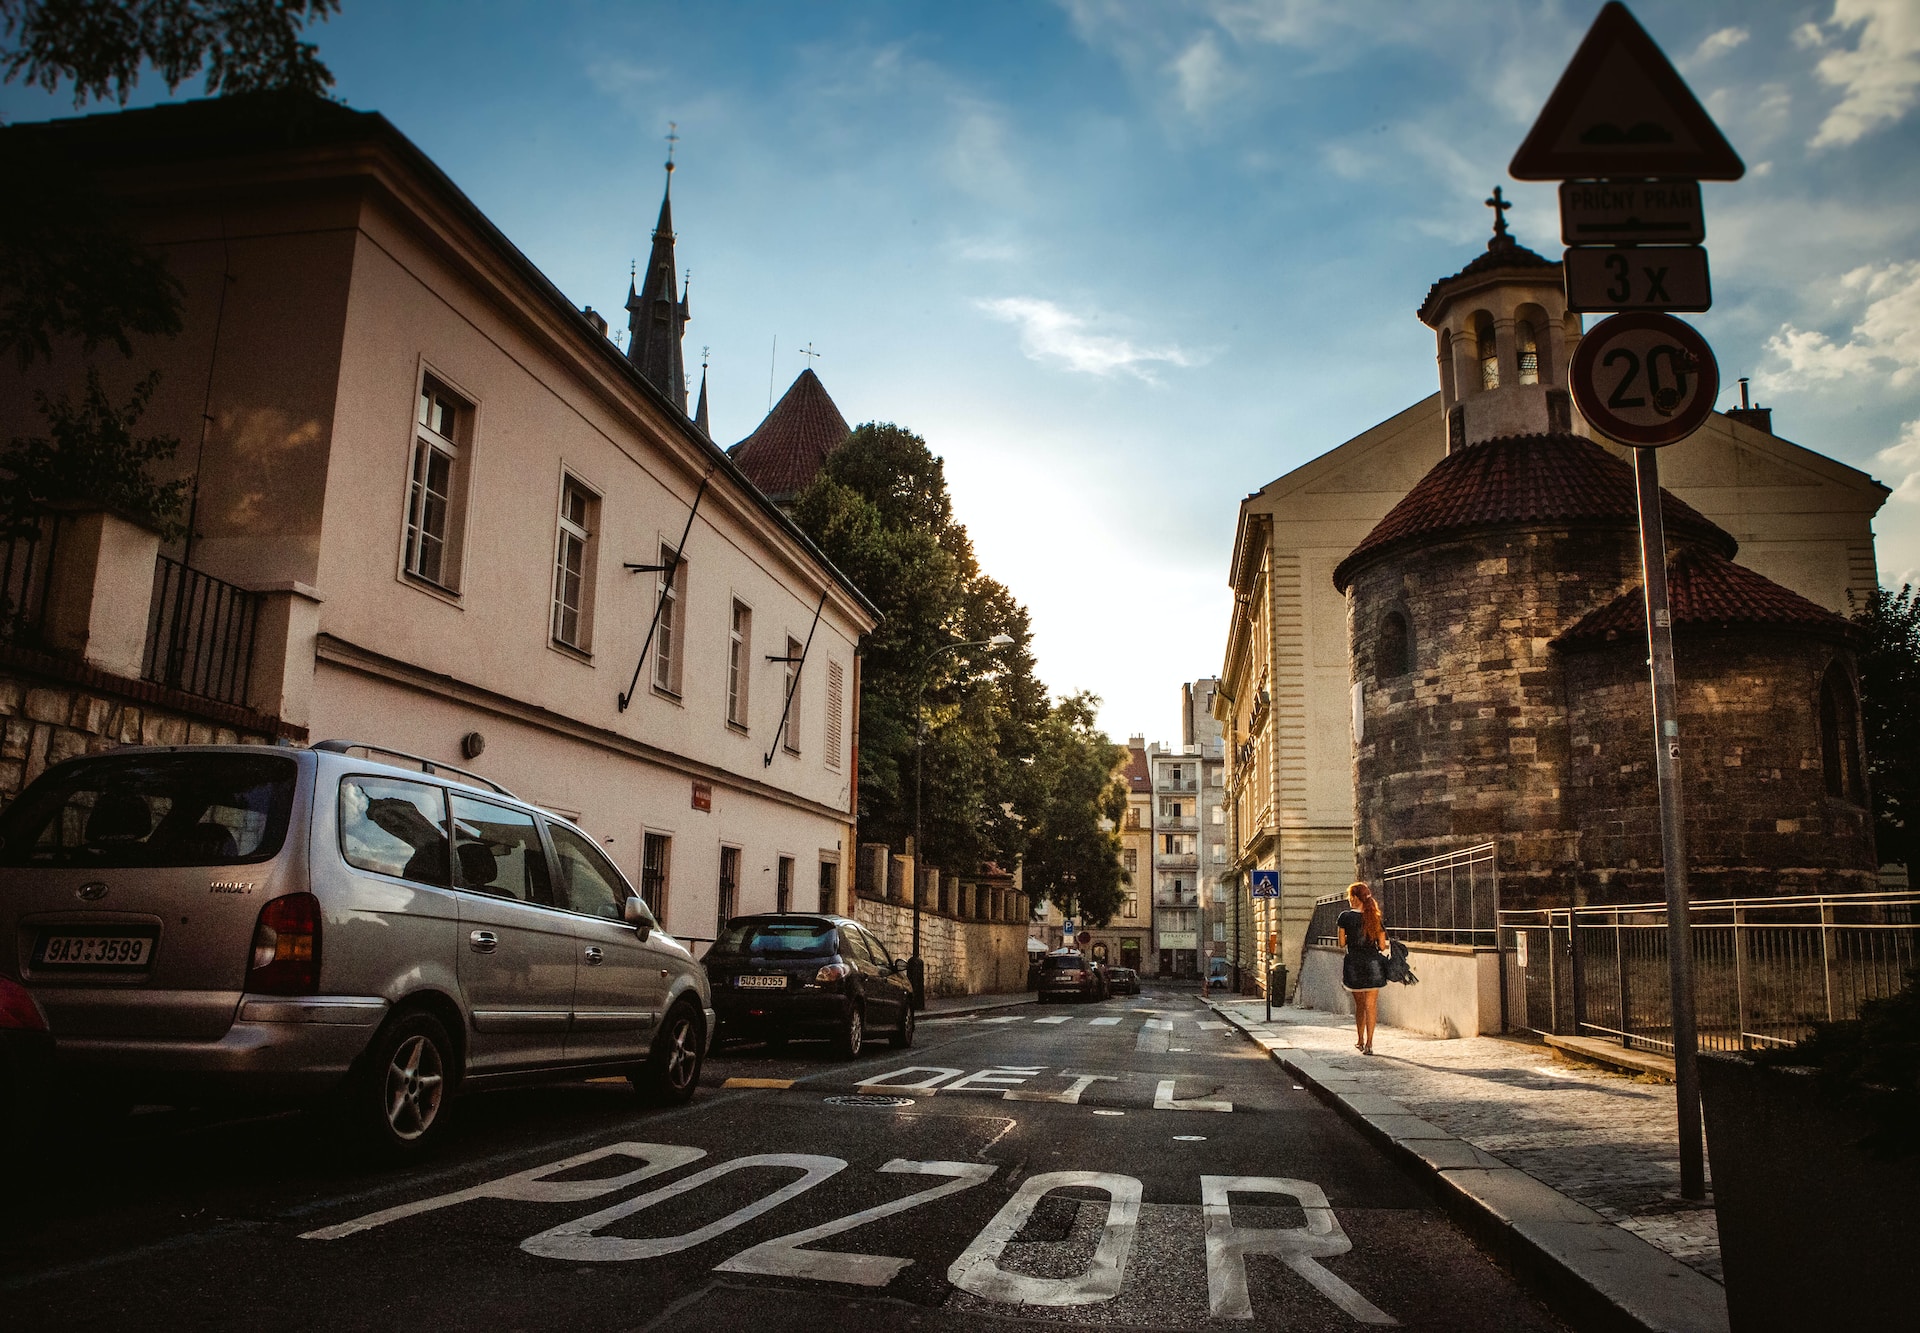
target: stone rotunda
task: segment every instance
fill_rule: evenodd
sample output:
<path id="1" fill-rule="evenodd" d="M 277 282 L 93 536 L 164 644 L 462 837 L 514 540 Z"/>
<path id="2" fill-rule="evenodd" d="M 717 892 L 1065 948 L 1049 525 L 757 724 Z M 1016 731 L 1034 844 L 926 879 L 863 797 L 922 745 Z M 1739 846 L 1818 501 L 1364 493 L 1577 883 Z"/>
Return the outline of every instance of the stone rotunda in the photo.
<path id="1" fill-rule="evenodd" d="M 1431 289 L 1418 314 L 1436 332 L 1448 452 L 1334 569 L 1334 584 L 1347 599 L 1354 693 L 1356 850 L 1360 877 L 1372 880 L 1388 867 L 1490 841 L 1496 843 L 1503 907 L 1659 900 L 1663 886 L 1633 474 L 1629 464 L 1587 436 L 1565 386 L 1580 319 L 1566 312 L 1558 265 L 1515 244 L 1500 221 L 1486 254 Z M 1872 890 L 1877 884 L 1849 625 L 1839 617 L 1736 562 L 1736 539 L 1683 502 L 1663 492 L 1674 623 L 1690 879 L 1696 899 Z"/>

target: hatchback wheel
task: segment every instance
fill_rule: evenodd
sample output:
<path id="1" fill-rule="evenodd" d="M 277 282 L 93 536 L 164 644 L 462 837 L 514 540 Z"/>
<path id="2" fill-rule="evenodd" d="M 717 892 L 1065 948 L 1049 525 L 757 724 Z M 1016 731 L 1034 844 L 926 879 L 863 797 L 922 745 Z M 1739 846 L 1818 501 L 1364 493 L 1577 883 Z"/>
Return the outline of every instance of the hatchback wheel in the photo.
<path id="1" fill-rule="evenodd" d="M 446 1117 L 447 1101 L 457 1068 L 452 1045 L 442 1024 L 428 1012 L 403 1014 L 384 1028 L 365 1055 L 363 1067 L 347 1086 L 345 1112 L 349 1125 L 382 1154 L 399 1157 L 416 1155 L 437 1137 Z"/>
<path id="2" fill-rule="evenodd" d="M 848 1019 L 835 1043 L 837 1054 L 843 1059 L 852 1059 L 859 1056 L 864 1046 L 864 1022 L 862 1010 L 856 1006 L 851 1011 Z"/>
<path id="3" fill-rule="evenodd" d="M 678 1004 L 669 1011 L 646 1065 L 630 1078 L 637 1092 L 654 1100 L 669 1104 L 683 1104 L 692 1098 L 697 1088 L 704 1057 L 704 1035 L 699 1017 L 687 1004 Z"/>
<path id="4" fill-rule="evenodd" d="M 915 1030 L 915 1017 L 913 1009 L 909 1006 L 903 1009 L 903 1016 L 896 1032 L 891 1036 L 890 1041 L 893 1047 L 902 1049 L 912 1047 Z"/>

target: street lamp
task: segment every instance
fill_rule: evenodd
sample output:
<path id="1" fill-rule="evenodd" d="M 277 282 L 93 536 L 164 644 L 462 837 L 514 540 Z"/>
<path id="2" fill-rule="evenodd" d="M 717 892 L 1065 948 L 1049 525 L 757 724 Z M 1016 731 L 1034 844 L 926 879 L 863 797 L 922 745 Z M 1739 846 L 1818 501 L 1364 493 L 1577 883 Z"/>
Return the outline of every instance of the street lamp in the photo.
<path id="1" fill-rule="evenodd" d="M 913 848 L 914 858 L 912 893 L 912 951 L 907 968 L 913 992 L 913 1002 L 916 1009 L 925 1008 L 924 962 L 921 953 L 921 874 L 924 862 L 922 820 L 924 765 L 924 745 L 926 734 L 924 699 L 928 669 L 935 658 L 945 653 L 967 648 L 998 649 L 1014 645 L 1015 640 L 1009 634 L 997 633 L 987 640 L 952 643 L 935 649 L 926 656 L 920 664 L 916 694 L 916 775 Z"/>

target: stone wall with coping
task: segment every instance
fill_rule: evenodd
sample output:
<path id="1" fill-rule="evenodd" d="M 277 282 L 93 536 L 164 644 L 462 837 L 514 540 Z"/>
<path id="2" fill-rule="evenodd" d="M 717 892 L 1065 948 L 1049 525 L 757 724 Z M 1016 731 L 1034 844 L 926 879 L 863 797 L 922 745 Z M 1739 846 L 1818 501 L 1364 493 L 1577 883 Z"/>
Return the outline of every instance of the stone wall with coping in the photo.
<path id="1" fill-rule="evenodd" d="M 921 954 L 926 966 L 925 982 L 928 995 L 949 996 L 1019 990 L 1025 987 L 1029 928 L 1026 895 L 1003 877 L 968 880 L 931 866 L 916 868 L 913 856 L 893 854 L 884 844 L 859 844 L 857 861 L 861 869 L 850 913 L 878 935 L 896 958 L 911 958 L 913 938 L 912 886 L 917 873 L 921 886 Z"/>
<path id="2" fill-rule="evenodd" d="M 1499 955 L 1493 950 L 1451 945 L 1409 944 L 1409 964 L 1419 981 L 1416 985 L 1390 984 L 1380 990 L 1379 1019 L 1382 1024 L 1445 1038 L 1501 1033 Z M 1292 1001 L 1297 1007 L 1351 1015 L 1354 1007 L 1351 994 L 1341 984 L 1343 951 L 1335 946 L 1311 945 L 1303 952 L 1301 976 Z"/>

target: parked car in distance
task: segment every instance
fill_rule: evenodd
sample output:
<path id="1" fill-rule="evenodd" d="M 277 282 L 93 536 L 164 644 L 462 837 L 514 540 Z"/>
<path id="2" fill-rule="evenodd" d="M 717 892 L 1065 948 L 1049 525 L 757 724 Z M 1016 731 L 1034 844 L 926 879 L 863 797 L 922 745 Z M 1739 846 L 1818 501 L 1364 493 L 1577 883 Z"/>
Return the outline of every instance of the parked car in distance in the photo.
<path id="1" fill-rule="evenodd" d="M 1137 995 L 1141 993 L 1140 981 L 1136 970 L 1124 967 L 1111 967 L 1108 973 L 1110 993 Z"/>
<path id="2" fill-rule="evenodd" d="M 1062 949 L 1051 952 L 1042 960 L 1037 1002 L 1044 1003 L 1057 998 L 1073 998 L 1092 1000 L 1105 998 L 1104 980 L 1097 966 L 1075 951 Z"/>
<path id="3" fill-rule="evenodd" d="M 0 814 L 0 974 L 22 982 L 49 1018 L 61 1073 L 115 1096 L 198 1105 L 230 1098 L 330 1102 L 374 1146 L 396 1156 L 415 1153 L 441 1130 L 452 1093 L 499 1083 L 622 1072 L 643 1091 L 677 1103 L 693 1096 L 713 1022 L 705 975 L 587 834 L 474 773 L 361 743 L 325 742 L 305 750 L 240 745 L 121 749 L 53 765 Z M 424 771 L 364 759 L 356 750 L 416 760 Z"/>
<path id="4" fill-rule="evenodd" d="M 834 915 L 803 913 L 768 913 L 731 918 L 704 959 L 722 1039 L 783 1041 L 793 1037 L 831 1040 L 841 1058 L 859 1056 L 870 1032 L 886 1032 L 895 1048 L 911 1047 L 915 1029 L 913 995 L 905 960 L 893 958 L 884 943 L 857 921 Z"/>
<path id="5" fill-rule="evenodd" d="M 1227 959 L 1216 957 L 1210 961 L 1208 974 L 1205 986 L 1206 990 L 1227 989 L 1230 984 L 1230 966 Z"/>

